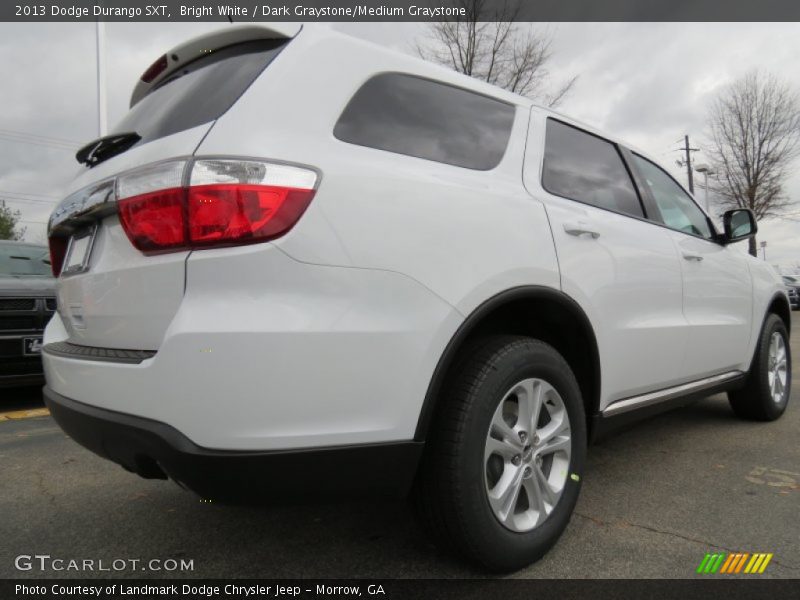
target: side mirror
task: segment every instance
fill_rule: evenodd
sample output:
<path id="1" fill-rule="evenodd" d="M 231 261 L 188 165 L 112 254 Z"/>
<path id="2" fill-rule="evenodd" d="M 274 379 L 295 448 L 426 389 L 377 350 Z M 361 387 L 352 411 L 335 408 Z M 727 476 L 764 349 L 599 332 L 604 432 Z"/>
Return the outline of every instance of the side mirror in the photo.
<path id="1" fill-rule="evenodd" d="M 752 237 L 756 235 L 758 229 L 754 214 L 750 209 L 733 209 L 725 212 L 723 216 L 724 232 L 724 237 L 723 242 L 727 244 L 744 240 Z"/>

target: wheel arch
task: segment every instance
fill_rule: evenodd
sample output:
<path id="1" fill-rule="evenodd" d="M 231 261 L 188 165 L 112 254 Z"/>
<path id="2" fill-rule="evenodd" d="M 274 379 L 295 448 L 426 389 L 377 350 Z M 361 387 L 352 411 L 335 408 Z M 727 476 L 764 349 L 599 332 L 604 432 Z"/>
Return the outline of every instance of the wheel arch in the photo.
<path id="1" fill-rule="evenodd" d="M 525 334 L 540 339 L 556 348 L 569 363 L 575 374 L 582 392 L 587 420 L 587 428 L 590 428 L 599 409 L 601 378 L 600 355 L 594 330 L 588 317 L 577 302 L 559 290 L 542 286 L 521 286 L 501 292 L 482 303 L 467 317 L 450 340 L 440 358 L 430 380 L 420 413 L 414 437 L 414 441 L 426 441 L 437 408 L 440 392 L 458 356 L 474 340 L 483 335 L 494 333 Z"/>
<path id="2" fill-rule="evenodd" d="M 748 373 L 752 370 L 754 361 L 756 360 L 759 346 L 759 341 L 769 316 L 775 314 L 783 321 L 788 333 L 791 334 L 791 307 L 786 296 L 777 291 L 767 305 L 767 308 L 763 315 L 761 325 L 758 330 L 753 334 L 757 336 L 753 345 L 752 352 L 748 366 Z"/>
<path id="3" fill-rule="evenodd" d="M 764 319 L 765 321 L 768 314 L 776 314 L 783 320 L 788 332 L 791 333 L 791 312 L 792 310 L 786 295 L 778 292 L 773 297 L 768 306 Z"/>

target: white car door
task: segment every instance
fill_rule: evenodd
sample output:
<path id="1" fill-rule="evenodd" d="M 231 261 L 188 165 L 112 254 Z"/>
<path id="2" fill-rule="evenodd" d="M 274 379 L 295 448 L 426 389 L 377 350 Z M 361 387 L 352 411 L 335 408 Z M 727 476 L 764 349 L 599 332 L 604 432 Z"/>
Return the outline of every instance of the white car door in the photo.
<path id="1" fill-rule="evenodd" d="M 688 325 L 688 344 L 684 364 L 684 371 L 688 377 L 694 379 L 735 370 L 741 366 L 742 357 L 746 355 L 751 334 L 752 312 L 752 284 L 746 256 L 732 248 L 715 241 L 716 235 L 706 215 L 686 192 L 662 169 L 647 159 L 634 153 L 631 161 L 642 181 L 645 192 L 650 194 L 661 222 L 672 230 L 670 234 L 680 257 L 683 281 L 683 309 Z"/>
<path id="2" fill-rule="evenodd" d="M 681 266 L 669 231 L 662 226 L 649 222 L 625 161 L 617 144 L 564 122 L 533 112 L 524 176 L 527 189 L 545 204 L 553 235 L 560 269 L 562 290 L 582 306 L 593 324 L 599 346 L 602 374 L 601 409 L 616 400 L 668 387 L 683 380 L 683 366 L 686 349 L 686 322 L 682 310 Z"/>

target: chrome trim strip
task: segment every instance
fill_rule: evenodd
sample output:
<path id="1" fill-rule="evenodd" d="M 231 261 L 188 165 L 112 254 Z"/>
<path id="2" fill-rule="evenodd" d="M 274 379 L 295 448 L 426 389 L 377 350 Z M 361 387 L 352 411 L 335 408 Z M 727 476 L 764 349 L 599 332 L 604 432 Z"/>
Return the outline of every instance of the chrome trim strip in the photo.
<path id="1" fill-rule="evenodd" d="M 90 185 L 73 193 L 59 203 L 51 213 L 48 223 L 48 235 L 60 225 L 73 218 L 110 206 L 115 206 L 114 197 L 114 188 L 115 178 L 112 177 Z"/>
<path id="2" fill-rule="evenodd" d="M 658 391 L 615 401 L 600 412 L 605 417 L 620 414 L 676 398 L 713 387 L 718 384 L 743 376 L 742 370 L 729 372 Z"/>

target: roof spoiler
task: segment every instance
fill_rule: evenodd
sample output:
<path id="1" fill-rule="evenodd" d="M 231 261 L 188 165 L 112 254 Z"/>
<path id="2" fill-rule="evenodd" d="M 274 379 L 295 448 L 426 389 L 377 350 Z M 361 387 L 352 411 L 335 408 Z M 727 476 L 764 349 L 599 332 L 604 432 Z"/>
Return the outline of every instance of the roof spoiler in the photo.
<path id="1" fill-rule="evenodd" d="M 130 107 L 134 106 L 161 82 L 183 66 L 206 54 L 234 44 L 263 39 L 288 39 L 297 35 L 302 28 L 300 23 L 277 23 L 266 26 L 236 26 L 218 30 L 192 39 L 172 49 L 157 59 L 141 76 L 132 93 Z"/>

